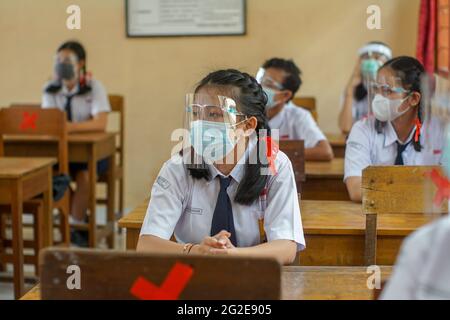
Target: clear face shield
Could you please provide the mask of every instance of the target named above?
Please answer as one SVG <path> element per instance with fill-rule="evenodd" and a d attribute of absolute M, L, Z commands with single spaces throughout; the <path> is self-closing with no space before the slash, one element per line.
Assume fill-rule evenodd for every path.
<path fill-rule="evenodd" d="M 423 106 L 424 110 L 424 123 L 429 129 L 423 132 L 424 141 L 433 141 L 442 138 L 443 143 L 442 150 L 432 150 L 434 144 L 430 143 L 424 146 L 424 151 L 431 155 L 440 159 L 441 168 L 432 171 L 428 173 L 426 182 L 427 188 L 426 202 L 431 212 L 448 212 L 448 207 L 450 195 L 450 81 L 438 75 L 428 75 L 422 79 Z M 441 129 L 444 137 L 439 137 Z"/>
<path fill-rule="evenodd" d="M 268 98 L 268 101 L 266 107 L 268 110 L 278 105 L 277 96 L 281 91 L 285 90 L 284 86 L 280 83 L 275 80 L 268 74 L 264 68 L 260 68 L 255 78 L 262 87 Z"/>
<path fill-rule="evenodd" d="M 370 81 L 368 86 L 369 112 L 373 115 L 375 119 L 382 123 L 392 122 L 407 112 L 412 107 L 409 100 L 412 92 L 410 90 L 406 89 L 401 79 L 397 77 L 386 75 L 385 72 L 380 72 L 374 81 Z"/>
<path fill-rule="evenodd" d="M 202 168 L 205 164 L 214 164 L 235 163 L 233 158 L 235 146 L 245 133 L 237 127 L 242 124 L 247 120 L 247 116 L 237 110 L 237 103 L 231 98 L 217 95 L 201 94 L 188 94 L 186 97 L 186 105 L 184 121 L 184 126 L 186 135 L 183 139 L 183 163 L 194 168 Z"/>

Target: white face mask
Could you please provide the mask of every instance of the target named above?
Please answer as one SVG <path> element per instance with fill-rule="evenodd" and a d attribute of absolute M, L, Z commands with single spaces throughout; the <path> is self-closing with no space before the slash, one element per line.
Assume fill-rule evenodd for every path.
<path fill-rule="evenodd" d="M 380 94 L 377 94 L 372 102 L 372 108 L 376 119 L 382 122 L 393 121 L 401 116 L 406 113 L 409 109 L 409 107 L 403 111 L 399 111 L 399 110 L 405 100 L 406 101 L 409 97 L 409 96 L 403 99 L 399 99 L 391 100 L 385 97 Z"/>

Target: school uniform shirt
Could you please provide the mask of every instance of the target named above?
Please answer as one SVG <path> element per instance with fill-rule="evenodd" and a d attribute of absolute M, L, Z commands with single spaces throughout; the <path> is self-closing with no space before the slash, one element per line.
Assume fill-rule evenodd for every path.
<path fill-rule="evenodd" d="M 395 164 L 395 160 L 397 156 L 397 142 L 399 140 L 394 128 L 390 122 L 387 122 L 381 133 L 377 133 L 374 122 L 375 118 L 371 117 L 358 121 L 353 127 L 347 141 L 345 156 L 345 172 L 344 181 L 349 177 L 361 177 L 364 169 L 373 165 L 383 165 L 390 166 Z M 422 127 L 420 141 L 423 148 L 420 153 L 415 150 L 412 142 L 408 145 L 402 155 L 404 165 L 416 166 L 427 165 L 439 165 L 441 161 L 444 138 L 444 126 L 438 119 L 433 118 L 429 124 L 425 122 Z M 414 138 L 415 130 L 413 130 L 406 141 L 409 142 Z"/>
<path fill-rule="evenodd" d="M 322 132 L 313 118 L 310 112 L 302 108 L 298 107 L 293 103 L 289 101 L 279 113 L 269 120 L 269 125 L 271 129 L 279 129 L 279 136 L 280 140 L 304 140 L 304 144 L 305 148 L 313 148 L 321 141 L 327 140 L 325 136 Z"/>
<path fill-rule="evenodd" d="M 210 236 L 212 221 L 220 186 L 219 177 L 223 175 L 213 166 L 209 165 L 212 179 L 208 181 L 195 179 L 191 176 L 182 161 L 182 157 L 177 154 L 164 164 L 152 189 L 151 197 L 140 235 L 152 235 L 164 239 L 169 240 L 174 232 L 176 240 L 180 243 L 200 243 L 205 237 Z M 268 184 L 267 205 L 263 213 L 260 198 L 249 206 L 238 204 L 234 200 L 238 186 L 242 180 L 245 172 L 245 160 L 244 155 L 230 174 L 232 181 L 227 190 L 231 203 L 237 240 L 237 247 L 250 247 L 260 244 L 259 219 L 264 218 L 264 229 L 268 241 L 281 240 L 291 240 L 296 242 L 298 251 L 305 249 L 305 241 L 303 231 L 298 198 L 292 165 L 285 153 L 278 152 L 275 162 L 276 174 L 270 177 Z M 256 151 L 256 138 L 251 138 L 247 151 Z"/>
<path fill-rule="evenodd" d="M 74 96 L 71 101 L 72 117 L 72 122 L 81 122 L 89 120 L 96 115 L 102 112 L 109 112 L 111 109 L 106 91 L 103 85 L 98 80 L 92 79 L 89 84 L 91 86 L 92 90 L 84 94 Z M 42 98 L 42 108 L 53 108 L 55 107 L 65 112 L 67 97 L 76 94 L 79 89 L 78 84 L 70 92 L 64 85 L 57 93 L 49 93 L 44 91 Z"/>
<path fill-rule="evenodd" d="M 437 221 L 418 230 L 405 240 L 403 245 L 392 275 L 381 295 L 381 299 L 388 300 L 450 300 L 450 257 L 449 253 L 450 235 L 450 217 L 448 216 Z"/>

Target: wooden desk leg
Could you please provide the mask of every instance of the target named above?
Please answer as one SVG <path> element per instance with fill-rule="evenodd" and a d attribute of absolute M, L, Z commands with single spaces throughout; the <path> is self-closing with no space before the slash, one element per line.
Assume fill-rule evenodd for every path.
<path fill-rule="evenodd" d="M 44 229 L 43 246 L 48 247 L 53 245 L 53 209 L 52 186 L 52 172 L 50 167 L 48 173 L 47 184 L 49 188 L 43 194 L 43 213 Z M 63 223 L 63 221 L 60 222 Z"/>
<path fill-rule="evenodd" d="M 13 258 L 14 274 L 14 289 L 15 299 L 19 299 L 24 293 L 24 272 L 23 268 L 24 264 L 23 247 L 23 231 L 22 227 L 23 201 L 23 195 L 22 180 L 15 180 L 11 182 L 11 203 L 12 225 Z"/>
<path fill-rule="evenodd" d="M 108 230 L 111 229 L 111 233 L 109 234 L 107 239 L 108 243 L 108 247 L 112 249 L 115 245 L 115 201 L 116 187 L 115 174 L 116 167 L 115 160 L 115 154 L 114 154 L 108 158 L 108 162 L 107 185 L 107 226 Z"/>
<path fill-rule="evenodd" d="M 126 250 L 135 251 L 137 246 L 137 243 L 139 238 L 140 230 L 138 229 L 133 229 L 127 228 L 126 231 Z"/>
<path fill-rule="evenodd" d="M 89 208 L 90 212 L 88 229 L 89 231 L 89 247 L 95 248 L 97 244 L 96 229 L 96 192 L 97 170 L 97 161 L 96 150 L 94 146 L 92 146 L 89 158 L 88 164 L 89 180 L 90 187 Z"/>

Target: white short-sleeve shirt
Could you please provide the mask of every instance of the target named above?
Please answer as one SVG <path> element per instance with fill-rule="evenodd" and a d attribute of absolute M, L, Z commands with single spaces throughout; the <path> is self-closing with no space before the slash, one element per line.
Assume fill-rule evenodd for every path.
<path fill-rule="evenodd" d="M 418 230 L 405 240 L 394 268 L 394 271 L 383 292 L 381 298 L 385 300 L 450 300 L 450 256 L 449 252 L 450 236 L 450 217 L 448 216 L 437 221 Z"/>
<path fill-rule="evenodd" d="M 152 235 L 168 240 L 174 235 L 179 243 L 200 243 L 205 237 L 210 236 L 212 220 L 220 187 L 218 175 L 222 175 L 214 166 L 209 166 L 212 177 L 211 181 L 194 179 L 183 164 L 181 155 L 175 155 L 164 164 L 152 188 L 151 197 L 140 235 Z M 231 172 L 232 181 L 227 191 L 231 201 L 235 228 L 238 247 L 250 247 L 260 244 L 259 219 L 264 218 L 264 228 L 268 241 L 281 240 L 291 240 L 295 242 L 299 251 L 305 248 L 305 243 L 300 212 L 298 196 L 291 162 L 284 153 L 279 152 L 275 161 L 276 175 L 271 176 L 267 196 L 267 207 L 262 213 L 259 199 L 249 206 L 239 204 L 234 201 L 237 189 L 244 176 L 245 168 L 241 161 Z"/>
<path fill-rule="evenodd" d="M 374 118 L 370 117 L 359 121 L 355 123 L 348 138 L 345 155 L 345 174 L 344 181 L 349 177 L 361 177 L 364 169 L 373 165 L 383 165 L 390 166 L 395 164 L 395 160 L 397 156 L 397 145 L 398 137 L 391 123 L 389 121 L 380 134 L 376 131 L 374 123 Z M 402 155 L 404 164 L 413 166 L 424 165 L 439 165 L 441 161 L 444 138 L 444 126 L 438 119 L 434 118 L 429 123 L 425 122 L 422 128 L 420 141 L 423 148 L 420 152 L 416 152 L 412 143 L 408 145 Z M 414 138 L 415 130 L 413 130 L 407 141 L 409 142 Z"/>
<path fill-rule="evenodd" d="M 302 108 L 298 107 L 291 101 L 285 105 L 281 111 L 271 119 L 269 121 L 269 125 L 271 129 L 279 129 L 279 136 L 280 140 L 304 140 L 305 148 L 313 148 L 321 141 L 327 140 L 309 111 Z"/>
<path fill-rule="evenodd" d="M 94 79 L 90 81 L 91 91 L 84 94 L 77 95 L 72 98 L 71 107 L 72 105 L 72 122 L 81 122 L 89 120 L 100 112 L 109 112 L 111 109 L 106 91 L 103 85 L 97 80 Z M 44 91 L 42 98 L 42 108 L 58 108 L 63 111 L 65 111 L 65 107 L 68 96 L 75 94 L 79 88 L 77 84 L 70 92 L 64 85 L 57 93 L 49 93 Z"/>

